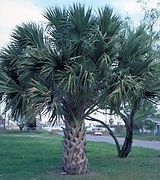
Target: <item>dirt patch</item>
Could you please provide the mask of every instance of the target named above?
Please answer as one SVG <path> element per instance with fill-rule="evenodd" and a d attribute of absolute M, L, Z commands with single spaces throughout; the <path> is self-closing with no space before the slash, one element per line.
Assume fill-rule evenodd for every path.
<path fill-rule="evenodd" d="M 77 176 L 79 175 L 70 175 L 63 171 L 59 169 L 57 170 L 53 168 L 52 167 L 49 171 L 49 175 L 50 174 L 54 176 L 63 176 L 61 177 L 65 176 L 67 177 L 70 176 L 74 176 L 72 177 Z M 88 171 L 88 172 L 82 175 L 80 175 L 81 177 L 92 176 L 97 176 L 97 173 L 94 171 Z"/>

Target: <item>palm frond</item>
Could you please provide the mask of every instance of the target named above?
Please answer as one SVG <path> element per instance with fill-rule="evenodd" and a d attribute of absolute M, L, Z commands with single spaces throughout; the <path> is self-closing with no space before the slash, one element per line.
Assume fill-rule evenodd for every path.
<path fill-rule="evenodd" d="M 120 19 L 121 18 L 117 15 L 113 14 L 113 9 L 107 6 L 103 7 L 105 8 L 98 9 L 98 18 L 99 28 L 102 33 L 103 34 L 107 34 L 109 38 L 110 37 L 111 37 L 115 35 L 119 32 L 120 26 L 122 22 Z"/>
<path fill-rule="evenodd" d="M 8 77 L 6 73 L 1 70 L 0 71 L 0 93 L 12 93 L 21 92 L 22 89 L 21 88 L 12 78 Z"/>
<path fill-rule="evenodd" d="M 28 46 L 36 48 L 43 48 L 44 46 L 44 35 L 43 28 L 39 25 L 35 25 L 37 24 L 30 22 L 32 23 L 24 24 L 24 22 L 21 26 L 17 26 L 14 30 L 11 36 L 12 40 L 13 43 L 19 47 L 23 49 L 26 49 L 27 47 Z"/>
<path fill-rule="evenodd" d="M 80 4 L 74 4 L 72 5 L 74 6 L 70 7 L 69 12 L 69 20 L 73 26 L 73 28 L 78 34 L 80 36 L 84 33 L 85 33 L 86 29 L 87 31 L 88 29 L 92 24 L 93 26 L 93 20 L 91 14 L 92 10 L 93 9 L 89 8 L 86 10 L 85 11 L 85 6 Z"/>

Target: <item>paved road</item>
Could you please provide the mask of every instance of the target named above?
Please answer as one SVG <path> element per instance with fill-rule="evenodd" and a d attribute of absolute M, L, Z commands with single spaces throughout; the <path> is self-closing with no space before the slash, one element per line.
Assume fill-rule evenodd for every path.
<path fill-rule="evenodd" d="M 137 140 L 133 140 L 133 146 L 135 146 L 140 147 L 153 149 L 160 150 L 160 141 L 151 141 Z M 115 144 L 113 139 L 111 138 L 113 137 L 107 136 L 95 136 L 87 135 L 87 140 L 89 141 L 102 142 L 106 142 L 110 143 Z M 124 138 L 118 138 L 119 143 L 122 144 L 123 144 Z"/>
<path fill-rule="evenodd" d="M 160 150 L 160 141 L 152 141 L 136 140 L 134 138 L 133 142 L 133 146 L 147 148 L 151 149 Z M 96 136 L 88 135 L 86 136 L 87 140 L 88 141 L 101 142 L 105 142 L 113 144 L 115 144 L 113 138 L 109 136 Z M 120 144 L 123 144 L 124 140 L 124 138 L 117 138 Z M 57 134 L 63 135 L 64 134 L 60 132 L 60 133 Z"/>

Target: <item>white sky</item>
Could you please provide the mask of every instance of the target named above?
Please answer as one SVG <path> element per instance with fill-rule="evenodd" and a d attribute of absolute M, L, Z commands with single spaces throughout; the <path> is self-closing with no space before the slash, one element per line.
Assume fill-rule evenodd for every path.
<path fill-rule="evenodd" d="M 99 7 L 104 7 L 106 4 L 114 8 L 114 10 L 123 16 L 130 16 L 134 19 L 135 23 L 137 23 L 142 15 L 142 12 L 140 7 L 136 0 L 0 0 L 0 47 L 4 46 L 8 41 L 9 43 L 9 37 L 13 28 L 18 24 L 20 24 L 23 22 L 34 21 L 36 22 L 45 21 L 45 20 L 42 15 L 43 11 L 46 7 L 55 6 L 53 5 L 66 6 L 71 5 L 76 2 L 80 2 L 85 4 L 87 6 L 92 6 L 94 10 L 95 9 Z M 156 3 L 160 1 L 160 0 L 149 0 L 150 2 L 150 6 L 155 7 Z"/>

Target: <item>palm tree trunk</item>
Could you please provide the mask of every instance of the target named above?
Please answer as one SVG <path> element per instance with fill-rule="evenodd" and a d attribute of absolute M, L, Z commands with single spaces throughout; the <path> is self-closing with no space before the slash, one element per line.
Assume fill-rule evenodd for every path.
<path fill-rule="evenodd" d="M 136 112 L 137 108 L 137 102 L 136 102 L 133 107 L 129 115 L 125 116 L 125 115 L 121 113 L 119 114 L 122 118 L 125 124 L 126 130 L 126 136 L 124 142 L 122 146 L 121 151 L 119 155 L 120 158 L 126 158 L 130 152 L 132 147 L 133 139 L 133 124 L 134 116 Z"/>
<path fill-rule="evenodd" d="M 71 127 L 67 121 L 66 124 L 66 128 L 63 129 L 64 133 L 64 152 L 63 167 L 64 171 L 68 174 L 72 175 L 76 174 L 81 175 L 79 174 L 84 174 L 87 172 L 88 162 L 88 161 L 85 154 L 85 147 L 86 141 L 85 136 L 84 121 L 80 126 L 76 127 Z"/>
<path fill-rule="evenodd" d="M 117 155 L 121 158 L 126 158 L 130 152 L 132 147 L 133 137 L 133 132 L 130 132 L 128 135 L 128 132 L 126 136 L 123 144 L 119 154 Z"/>

